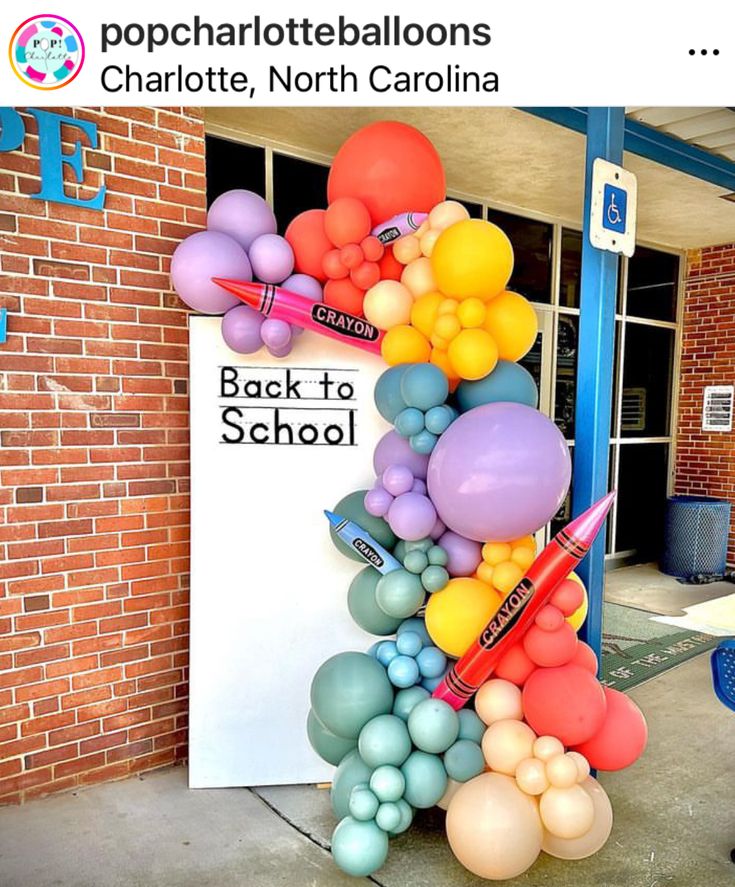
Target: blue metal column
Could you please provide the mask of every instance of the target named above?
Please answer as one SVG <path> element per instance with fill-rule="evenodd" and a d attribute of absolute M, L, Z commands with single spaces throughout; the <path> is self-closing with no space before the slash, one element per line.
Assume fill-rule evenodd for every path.
<path fill-rule="evenodd" d="M 623 108 L 592 108 L 588 109 L 587 130 L 580 311 L 575 419 L 574 471 L 572 501 L 573 516 L 577 516 L 605 494 L 608 490 L 609 443 L 611 419 L 618 268 L 618 255 L 592 247 L 589 237 L 593 161 L 599 157 L 617 164 L 622 164 L 625 117 Z M 589 612 L 581 635 L 600 658 L 601 648 L 604 577 L 605 531 L 604 526 L 579 571 L 589 593 Z"/>

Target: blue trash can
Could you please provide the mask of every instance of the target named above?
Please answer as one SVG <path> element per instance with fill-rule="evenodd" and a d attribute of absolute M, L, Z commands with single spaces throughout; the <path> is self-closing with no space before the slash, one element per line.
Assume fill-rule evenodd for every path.
<path fill-rule="evenodd" d="M 681 578 L 687 578 L 699 574 L 714 574 L 721 575 L 725 573 L 731 506 L 729 502 L 711 497 L 679 495 L 668 498 L 666 513 L 664 551 L 661 567 L 664 573 Z"/>

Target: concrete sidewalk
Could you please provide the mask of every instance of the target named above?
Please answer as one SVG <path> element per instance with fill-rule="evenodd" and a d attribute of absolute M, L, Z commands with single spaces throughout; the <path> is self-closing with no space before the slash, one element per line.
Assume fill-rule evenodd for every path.
<path fill-rule="evenodd" d="M 393 841 L 387 865 L 373 879 L 351 879 L 335 869 L 327 850 L 333 823 L 328 792 L 306 787 L 188 791 L 183 767 L 32 802 L 24 807 L 0 808 L 0 884 L 4 887 L 215 887 L 330 887 L 374 883 L 388 887 L 467 887 L 490 883 L 472 877 L 454 860 L 443 834 L 443 814 L 438 810 L 421 813 L 408 833 Z M 565 862 L 545 856 L 512 884 L 539 887 L 723 887 L 735 883 L 735 867 L 728 858 L 735 841 L 735 811 L 732 800 L 735 783 L 735 717 L 716 701 L 711 689 L 708 656 L 700 656 L 631 692 L 646 714 L 651 736 L 645 757 L 627 771 L 602 776 L 616 815 L 612 836 L 600 854 L 580 862 Z"/>

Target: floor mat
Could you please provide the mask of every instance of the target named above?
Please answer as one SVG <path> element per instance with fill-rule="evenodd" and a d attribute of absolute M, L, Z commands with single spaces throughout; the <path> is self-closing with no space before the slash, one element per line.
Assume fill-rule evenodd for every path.
<path fill-rule="evenodd" d="M 623 691 L 630 689 L 699 654 L 716 646 L 721 639 L 698 631 L 669 629 L 664 624 L 650 621 L 650 613 L 629 607 L 611 603 L 604 604 L 602 655 L 602 684 Z"/>

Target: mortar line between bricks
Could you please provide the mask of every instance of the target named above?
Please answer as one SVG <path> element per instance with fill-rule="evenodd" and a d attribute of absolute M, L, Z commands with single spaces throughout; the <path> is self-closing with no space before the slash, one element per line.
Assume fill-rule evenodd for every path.
<path fill-rule="evenodd" d="M 281 811 L 254 788 L 246 789 L 255 796 L 269 809 L 278 817 L 311 842 L 326 852 L 331 853 L 331 845 L 314 834 L 298 825 L 294 820 Z M 380 887 L 387 887 L 383 883 L 379 881 L 373 876 L 366 876 L 366 880 Z"/>

